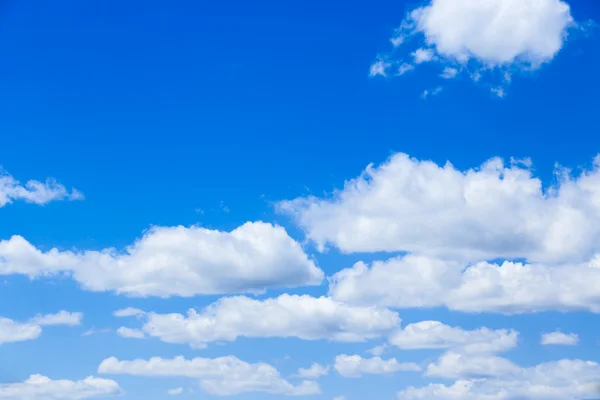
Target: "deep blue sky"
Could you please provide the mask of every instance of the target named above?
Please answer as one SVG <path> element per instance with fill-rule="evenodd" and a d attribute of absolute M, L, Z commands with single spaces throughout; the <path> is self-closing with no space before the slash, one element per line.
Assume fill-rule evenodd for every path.
<path fill-rule="evenodd" d="M 555 162 L 571 167 L 588 166 L 600 148 L 599 124 L 600 46 L 597 30 L 573 34 L 553 61 L 533 72 L 516 75 L 504 100 L 491 95 L 488 90 L 462 76 L 447 84 L 442 95 L 422 101 L 420 92 L 431 87 L 427 65 L 406 79 L 372 79 L 367 72 L 377 54 L 389 50 L 389 37 L 415 2 L 391 1 L 178 1 L 40 1 L 0 0 L 0 165 L 18 180 L 55 178 L 85 193 L 85 201 L 53 203 L 39 206 L 19 202 L 0 209 L 0 240 L 18 233 L 40 248 L 96 249 L 127 246 L 152 225 L 200 225 L 222 230 L 232 229 L 247 221 L 264 220 L 283 224 L 301 242 L 302 234 L 287 218 L 274 214 L 273 203 L 311 193 L 319 196 L 341 186 L 371 163 L 382 163 L 395 151 L 442 163 L 449 160 L 460 170 L 476 167 L 491 157 L 532 157 L 535 173 L 550 185 Z M 99 361 L 113 354 L 123 359 L 151 356 L 198 355 L 185 346 L 125 340 L 111 333 L 82 339 L 80 331 L 58 328 L 36 341 L 0 347 L 0 381 L 22 380 L 34 372 L 76 380 L 94 373 Z M 53 285 L 12 276 L 13 285 L 0 288 L 0 315 L 22 320 L 37 313 L 76 308 L 86 313 L 86 328 L 119 327 L 110 314 L 114 309 L 131 305 L 164 312 L 183 312 L 190 307 L 204 305 L 215 298 L 129 300 L 112 294 L 82 293 L 69 279 Z M 529 333 L 535 347 L 540 330 L 554 330 L 554 315 L 457 317 L 445 311 L 427 311 L 423 314 L 466 326 L 514 327 Z M 338 353 L 373 347 L 277 340 L 264 351 L 266 362 L 291 353 L 301 367 L 318 360 L 311 355 L 322 352 L 323 363 Z M 598 349 L 591 331 L 592 317 L 573 313 L 560 315 L 571 329 L 582 328 L 588 344 L 568 353 L 559 348 L 549 359 L 581 356 Z M 251 360 L 260 359 L 265 341 L 242 340 L 228 345 L 227 352 Z M 572 14 L 577 21 L 600 20 L 600 6 L 593 0 L 570 0 Z M 361 384 L 337 379 L 323 384 L 325 400 L 339 394 L 361 393 Z M 319 264 L 328 273 L 346 266 L 357 257 L 324 254 Z M 131 399 L 144 398 L 146 380 L 123 377 Z M 404 376 L 384 383 L 386 397 L 409 379 Z M 536 363 L 547 359 L 543 348 L 533 348 L 530 354 Z M 218 356 L 225 354 L 214 345 L 202 355 Z M 175 382 L 159 386 L 160 392 L 181 385 Z M 303 291 L 324 295 L 325 287 Z M 63 356 L 69 363 L 54 365 Z"/>

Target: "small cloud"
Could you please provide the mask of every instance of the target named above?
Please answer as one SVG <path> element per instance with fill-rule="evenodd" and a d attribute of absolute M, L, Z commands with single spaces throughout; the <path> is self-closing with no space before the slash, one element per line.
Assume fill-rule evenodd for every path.
<path fill-rule="evenodd" d="M 458 70 L 455 68 L 450 67 L 446 67 L 440 76 L 441 77 L 445 79 L 452 79 L 456 77 L 458 73 Z"/>
<path fill-rule="evenodd" d="M 145 338 L 145 335 L 143 331 L 137 329 L 133 329 L 125 327 L 121 327 L 117 330 L 117 334 L 122 337 L 127 338 L 137 339 L 141 339 Z"/>
<path fill-rule="evenodd" d="M 562 345 L 573 346 L 579 344 L 579 336 L 573 333 L 567 334 L 557 331 L 554 332 L 543 334 L 541 340 L 541 345 Z"/>
<path fill-rule="evenodd" d="M 143 310 L 141 310 L 136 308 L 128 307 L 124 309 L 119 309 L 113 312 L 113 316 L 118 317 L 127 317 L 138 316 L 146 314 Z"/>
<path fill-rule="evenodd" d="M 38 325 L 43 326 L 60 325 L 75 326 L 80 325 L 83 317 L 83 313 L 77 312 L 68 312 L 63 310 L 55 314 L 39 315 L 33 318 L 32 321 Z"/>
<path fill-rule="evenodd" d="M 368 353 L 374 356 L 380 356 L 384 353 L 387 348 L 388 347 L 384 344 L 383 344 L 367 350 L 367 354 Z"/>
<path fill-rule="evenodd" d="M 414 66 L 410 64 L 406 63 L 402 63 L 404 64 L 401 64 L 396 75 L 402 75 L 410 71 L 414 70 Z"/>
<path fill-rule="evenodd" d="M 391 63 L 387 62 L 380 58 L 375 62 L 371 65 L 369 75 L 370 77 L 381 76 L 387 76 L 387 70 L 391 67 Z"/>
<path fill-rule="evenodd" d="M 181 395 L 183 393 L 183 389 L 182 387 L 178 387 L 178 388 L 171 389 L 167 391 L 167 394 L 173 396 Z"/>
<path fill-rule="evenodd" d="M 434 51 L 431 49 L 420 48 L 413 52 L 412 55 L 416 64 L 419 64 L 431 61 L 435 58 Z"/>
<path fill-rule="evenodd" d="M 443 87 L 439 86 L 432 90 L 424 90 L 422 94 L 421 93 L 421 98 L 426 99 L 430 96 L 436 96 L 440 94 L 443 90 Z"/>
<path fill-rule="evenodd" d="M 492 88 L 490 89 L 493 94 L 500 98 L 503 98 L 507 95 L 502 87 L 495 87 L 497 88 Z"/>
<path fill-rule="evenodd" d="M 111 329 L 107 328 L 97 330 L 93 328 L 92 328 L 82 333 L 81 337 L 82 336 L 89 336 L 97 334 L 106 333 L 110 333 L 111 331 Z"/>

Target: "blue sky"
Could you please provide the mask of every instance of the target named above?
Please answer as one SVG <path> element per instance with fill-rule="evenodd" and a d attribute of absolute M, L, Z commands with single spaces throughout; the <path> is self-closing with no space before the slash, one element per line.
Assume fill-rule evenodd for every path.
<path fill-rule="evenodd" d="M 0 1 L 0 129 L 2 133 L 0 189 L 0 399 L 36 400 L 122 397 L 127 399 L 208 398 L 260 399 L 296 396 L 319 400 L 410 399 L 587 399 L 600 397 L 600 341 L 596 327 L 600 305 L 600 165 L 597 115 L 600 62 L 598 30 L 600 7 L 590 0 L 491 0 L 484 4 L 468 0 L 352 2 L 209 2 L 109 1 L 92 3 Z"/>

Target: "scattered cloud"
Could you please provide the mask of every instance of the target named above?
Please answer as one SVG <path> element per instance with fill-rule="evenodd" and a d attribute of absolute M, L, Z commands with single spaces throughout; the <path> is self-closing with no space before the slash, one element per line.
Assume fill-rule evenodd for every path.
<path fill-rule="evenodd" d="M 329 366 L 323 366 L 317 363 L 313 363 L 310 368 L 300 368 L 297 375 L 302 378 L 312 379 L 316 379 L 329 373 Z"/>
<path fill-rule="evenodd" d="M 43 326 L 59 325 L 76 326 L 80 325 L 83 317 L 83 313 L 79 312 L 68 312 L 63 310 L 55 314 L 39 315 L 33 318 L 32 322 L 38 325 Z"/>
<path fill-rule="evenodd" d="M 450 385 L 433 383 L 420 388 L 410 387 L 398 393 L 398 400 L 436 399 L 443 400 L 451 399 L 472 400 L 492 399 L 513 400 L 529 399 L 550 400 L 579 400 L 585 398 L 596 398 L 598 394 L 598 378 L 600 374 L 600 366 L 595 362 L 576 360 L 563 360 L 541 364 L 531 368 L 519 368 L 511 365 L 508 360 L 494 366 L 492 364 L 499 363 L 499 358 L 493 361 L 484 361 L 480 359 L 476 362 L 483 370 L 489 372 L 494 371 L 499 375 L 494 377 L 467 379 L 461 379 Z M 448 366 L 452 369 L 468 369 L 470 373 L 477 371 L 464 366 Z M 473 362 L 461 359 L 461 362 L 471 363 Z"/>
<path fill-rule="evenodd" d="M 324 274 L 304 252 L 299 243 L 290 238 L 282 227 L 262 222 L 249 222 L 230 232 L 226 232 L 197 227 L 154 227 L 122 253 L 110 248 L 99 251 L 60 251 L 55 248 L 45 252 L 39 250 L 19 235 L 0 242 L 0 275 L 22 274 L 32 278 L 63 273 L 71 276 L 87 290 L 96 291 L 111 291 L 137 297 L 157 296 L 161 297 L 250 292 L 262 292 L 267 289 L 321 284 Z"/>
<path fill-rule="evenodd" d="M 434 60 L 435 54 L 433 49 L 430 49 L 420 48 L 415 51 L 412 54 L 415 64 L 420 64 Z"/>
<path fill-rule="evenodd" d="M 506 95 L 504 88 L 500 87 L 495 87 L 490 89 L 490 91 L 495 95 L 500 98 L 504 98 Z"/>
<path fill-rule="evenodd" d="M 396 347 L 403 349 L 451 349 L 456 352 L 471 354 L 482 353 L 495 353 L 509 350 L 517 346 L 518 332 L 504 329 L 496 330 L 481 328 L 474 330 L 467 330 L 457 327 L 451 327 L 438 321 L 424 321 L 410 324 L 403 328 L 396 331 L 390 335 L 389 342 Z"/>
<path fill-rule="evenodd" d="M 127 308 L 114 311 L 113 315 L 116 317 L 125 317 L 140 316 L 145 314 L 146 313 L 142 310 L 136 308 L 128 307 Z"/>
<path fill-rule="evenodd" d="M 31 375 L 28 379 L 21 383 L 0 384 L 0 399 L 21 399 L 28 400 L 32 399 L 41 400 L 56 400 L 61 399 L 74 400 L 78 400 L 96 397 L 103 397 L 117 395 L 121 394 L 122 392 L 117 382 L 107 379 L 96 378 L 91 376 L 79 381 L 63 380 L 51 380 L 50 378 L 40 375 Z"/>
<path fill-rule="evenodd" d="M 183 389 L 182 387 L 178 387 L 178 388 L 171 389 L 167 391 L 167 394 L 173 396 L 181 395 L 183 393 Z"/>
<path fill-rule="evenodd" d="M 445 67 L 443 71 L 440 76 L 445 79 L 452 79 L 456 77 L 459 71 L 455 68 L 449 67 Z"/>
<path fill-rule="evenodd" d="M 368 353 L 374 356 L 380 356 L 384 353 L 387 348 L 387 346 L 386 344 L 382 344 L 374 347 L 366 351 Z"/>
<path fill-rule="evenodd" d="M 571 346 L 579 344 L 579 335 L 572 333 L 568 334 L 557 331 L 543 334 L 541 338 L 541 345 L 569 345 Z"/>
<path fill-rule="evenodd" d="M 440 357 L 437 362 L 429 364 L 426 371 L 426 375 L 430 377 L 436 377 L 450 379 L 457 379 L 470 378 L 479 379 L 488 377 L 513 376 L 520 373 L 521 369 L 510 361 L 504 358 L 493 355 L 468 355 L 452 352 L 447 352 Z"/>
<path fill-rule="evenodd" d="M 430 96 L 436 96 L 440 94 L 443 90 L 443 87 L 439 86 L 441 87 L 437 87 L 431 90 L 424 90 L 421 96 L 423 99 L 427 99 Z"/>
<path fill-rule="evenodd" d="M 228 396 L 251 392 L 260 392 L 291 396 L 312 395 L 321 393 L 319 386 L 316 382 L 307 380 L 295 385 L 282 378 L 279 373 L 273 366 L 263 363 L 249 364 L 233 356 L 214 358 L 196 358 L 188 360 L 180 356 L 172 359 L 166 359 L 155 357 L 148 360 L 138 359 L 131 361 L 121 361 L 114 357 L 103 360 L 98 369 L 99 374 L 125 374 L 138 376 L 163 377 L 184 377 L 199 379 L 201 387 L 210 394 L 218 396 Z"/>
<path fill-rule="evenodd" d="M 391 64 L 382 59 L 379 59 L 373 63 L 370 68 L 369 75 L 370 77 L 381 76 L 387 76 L 387 71 L 391 66 Z"/>
<path fill-rule="evenodd" d="M 379 374 L 377 375 L 391 374 L 403 371 L 418 372 L 422 370 L 416 363 L 403 363 L 399 362 L 394 358 L 384 360 L 379 357 L 367 358 L 363 358 L 358 355 L 347 355 L 343 354 L 337 356 L 335 360 L 334 369 L 342 376 L 350 378 L 358 378 L 365 375 Z"/>
<path fill-rule="evenodd" d="M 196 348 L 201 348 L 211 342 L 233 341 L 240 337 L 257 338 L 279 337 L 281 338 L 294 337 L 306 340 L 328 340 L 346 342 L 359 342 L 384 336 L 400 324 L 400 319 L 397 313 L 389 310 L 372 307 L 353 307 L 326 297 L 317 298 L 306 295 L 301 296 L 284 294 L 276 298 L 258 300 L 242 296 L 222 298 L 199 312 L 193 309 L 188 311 L 187 316 L 178 313 L 168 314 L 147 313 L 145 322 L 141 330 L 149 336 L 156 337 L 168 343 L 188 344 Z"/>
<path fill-rule="evenodd" d="M 17 342 L 36 339 L 41 335 L 42 331 L 41 327 L 38 325 L 30 323 L 20 323 L 7 318 L 0 317 L 0 344 L 6 343 Z"/>
<path fill-rule="evenodd" d="M 82 193 L 75 189 L 68 191 L 65 186 L 52 179 L 48 179 L 44 182 L 33 180 L 29 180 L 23 185 L 0 167 L 0 208 L 17 201 L 23 201 L 34 204 L 43 205 L 53 201 L 64 200 L 82 200 L 84 197 Z"/>
<path fill-rule="evenodd" d="M 117 329 L 117 334 L 122 337 L 126 338 L 141 339 L 145 338 L 145 335 L 143 331 L 137 329 L 133 329 L 125 327 L 121 327 Z"/>

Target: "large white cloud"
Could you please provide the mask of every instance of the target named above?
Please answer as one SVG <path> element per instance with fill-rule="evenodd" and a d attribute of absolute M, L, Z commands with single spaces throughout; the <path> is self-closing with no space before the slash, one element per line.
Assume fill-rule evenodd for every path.
<path fill-rule="evenodd" d="M 166 359 L 155 357 L 148 360 L 138 359 L 130 361 L 121 361 L 114 357 L 106 359 L 99 365 L 98 372 L 102 374 L 125 374 L 141 376 L 184 377 L 198 379 L 201 387 L 210 394 L 218 396 L 227 396 L 250 392 L 262 392 L 281 395 L 292 396 L 312 395 L 320 393 L 319 385 L 315 382 L 306 380 L 295 385 L 282 378 L 279 373 L 273 366 L 263 363 L 249 364 L 233 356 L 221 357 L 212 359 L 206 358 L 196 358 L 188 360 L 180 356 L 172 359 Z"/>
<path fill-rule="evenodd" d="M 600 395 L 600 365 L 594 362 L 577 360 L 562 360 L 543 364 L 530 368 L 518 368 L 510 365 L 508 361 L 504 361 L 504 366 L 498 366 L 493 367 L 498 376 L 494 377 L 471 379 L 460 379 L 451 385 L 447 385 L 434 383 L 420 388 L 410 387 L 398 393 L 398 400 L 524 400 L 578 400 L 596 398 Z M 463 369 L 472 373 L 478 369 L 448 365 L 450 372 Z M 483 371 L 491 372 L 489 364 L 479 359 L 478 363 Z M 459 361 L 469 363 L 468 359 Z M 472 367 L 477 363 L 470 362 Z"/>
<path fill-rule="evenodd" d="M 481 328 L 474 330 L 465 330 L 461 328 L 449 326 L 437 321 L 424 321 L 411 324 L 391 334 L 389 338 L 390 343 L 402 349 L 452 349 L 457 352 L 466 353 L 495 353 L 509 350 L 517 346 L 518 336 L 518 332 L 504 329 L 494 330 L 486 328 Z"/>
<path fill-rule="evenodd" d="M 446 306 L 450 309 L 468 312 L 496 312 L 510 314 L 555 310 L 569 311 L 574 310 L 585 310 L 600 313 L 600 287 L 596 284 L 600 279 L 600 256 L 587 263 L 560 265 L 526 264 L 506 261 L 501 264 L 482 262 L 468 265 L 458 262 L 441 260 L 428 257 L 410 255 L 372 263 L 371 267 L 361 262 L 334 275 L 330 282 L 330 296 L 337 300 L 357 304 L 376 304 L 381 306 L 402 308 Z"/>
<path fill-rule="evenodd" d="M 23 274 L 31 278 L 62 273 L 72 275 L 85 289 L 95 291 L 113 291 L 133 296 L 191 296 L 199 294 L 212 294 L 250 292 L 260 292 L 273 287 L 289 287 L 320 284 L 324 274 L 305 253 L 297 242 L 290 238 L 282 227 L 262 222 L 249 222 L 230 232 L 226 232 L 198 227 L 155 227 L 146 232 L 143 237 L 121 252 L 111 249 L 99 251 L 60 251 L 54 248 L 45 252 L 39 250 L 19 235 L 0 242 L 0 275 Z"/>
<path fill-rule="evenodd" d="M 311 240 L 318 244 L 321 249 L 330 243 L 345 253 L 386 251 L 391 252 L 404 251 L 445 258 L 475 261 L 502 258 L 525 258 L 533 262 L 556 263 L 589 261 L 600 249 L 600 156 L 595 159 L 593 168 L 575 177 L 568 176 L 563 170 L 557 170 L 559 183 L 544 190 L 541 179 L 534 177 L 530 162 L 505 164 L 500 158 L 490 159 L 478 168 L 462 171 L 447 163 L 442 166 L 430 161 L 420 161 L 399 152 L 380 166 L 369 165 L 360 176 L 347 182 L 343 188 L 327 198 L 306 197 L 279 203 L 279 209 L 292 215 Z"/>
<path fill-rule="evenodd" d="M 103 397 L 121 394 L 121 390 L 117 382 L 112 380 L 99 378 L 91 376 L 79 381 L 63 380 L 52 380 L 47 377 L 39 375 L 31 375 L 28 379 L 21 383 L 0 384 L 0 399 L 21 400 L 56 400 L 60 399 L 75 400 L 97 397 Z"/>
<path fill-rule="evenodd" d="M 421 369 L 416 363 L 405 363 L 399 362 L 394 358 L 386 360 L 379 357 L 367 358 L 363 358 L 358 355 L 347 355 L 343 354 L 336 357 L 334 367 L 337 372 L 342 376 L 350 378 L 357 378 L 363 375 L 369 375 L 373 374 L 382 375 L 387 375 L 403 371 L 419 372 Z"/>
<path fill-rule="evenodd" d="M 397 313 L 389 310 L 373 307 L 353 307 L 326 297 L 317 298 L 306 295 L 291 295 L 285 294 L 275 298 L 259 300 L 242 296 L 222 298 L 199 312 L 193 309 L 189 310 L 186 316 L 178 313 L 168 314 L 147 313 L 142 330 L 149 336 L 157 337 L 166 342 L 189 344 L 194 347 L 204 347 L 206 343 L 218 341 L 234 341 L 239 337 L 258 338 L 281 337 L 292 337 L 308 340 L 317 340 L 322 339 L 346 342 L 357 342 L 380 337 L 387 334 L 399 325 L 400 319 Z"/>
<path fill-rule="evenodd" d="M 55 314 L 38 315 L 27 322 L 20 322 L 4 317 L 0 317 L 0 344 L 4 343 L 17 342 L 36 339 L 42 334 L 42 326 L 60 325 L 75 326 L 80 324 L 83 317 L 83 313 L 72 313 L 63 310 Z"/>
<path fill-rule="evenodd" d="M 68 191 L 65 186 L 52 179 L 48 179 L 44 182 L 33 180 L 29 180 L 23 185 L 0 167 L 0 208 L 15 201 L 21 200 L 30 203 L 41 205 L 58 200 L 79 200 L 83 199 L 83 194 L 75 189 Z"/>

